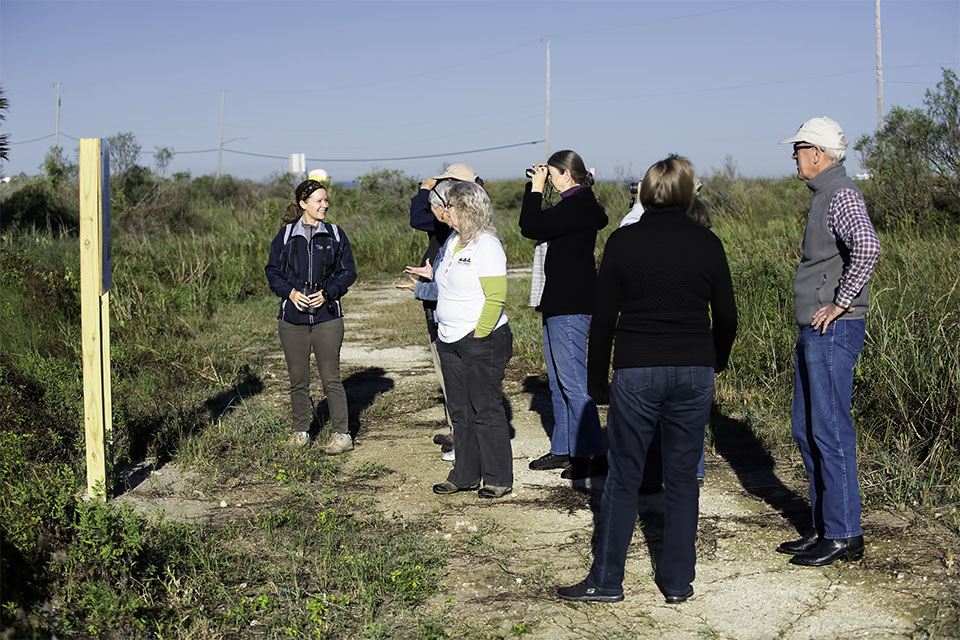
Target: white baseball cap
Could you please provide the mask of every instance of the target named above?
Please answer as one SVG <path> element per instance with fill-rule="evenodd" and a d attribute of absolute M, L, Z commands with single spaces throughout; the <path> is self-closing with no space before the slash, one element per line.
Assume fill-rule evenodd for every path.
<path fill-rule="evenodd" d="M 803 123 L 794 136 L 781 140 L 779 144 L 787 144 L 799 142 L 807 142 L 820 147 L 845 150 L 848 144 L 847 139 L 839 123 L 825 116 L 811 118 Z"/>

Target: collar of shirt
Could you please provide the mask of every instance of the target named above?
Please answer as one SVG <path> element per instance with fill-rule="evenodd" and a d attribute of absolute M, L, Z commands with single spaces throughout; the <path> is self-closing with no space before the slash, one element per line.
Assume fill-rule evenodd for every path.
<path fill-rule="evenodd" d="M 572 195 L 581 189 L 585 188 L 585 185 L 576 185 L 560 193 L 561 198 L 566 198 Z"/>

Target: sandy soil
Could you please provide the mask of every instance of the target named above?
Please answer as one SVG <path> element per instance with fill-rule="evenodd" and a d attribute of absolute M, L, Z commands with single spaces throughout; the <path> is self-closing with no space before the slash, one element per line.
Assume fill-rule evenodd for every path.
<path fill-rule="evenodd" d="M 727 417 L 707 458 L 707 480 L 701 491 L 697 574 L 694 597 L 682 605 L 666 605 L 653 582 L 653 566 L 663 514 L 662 496 L 646 496 L 626 568 L 625 601 L 615 604 L 571 604 L 556 599 L 555 587 L 580 581 L 589 569 L 593 511 L 601 486 L 562 480 L 558 471 L 530 472 L 527 462 L 545 452 L 549 444 L 543 424 L 549 422 L 549 395 L 541 378 L 514 361 L 509 367 L 505 387 L 512 411 L 515 483 L 512 496 L 484 502 L 471 492 L 442 497 L 432 494 L 431 485 L 444 479 L 449 469 L 432 437 L 445 429 L 441 404 L 421 400 L 440 397 L 426 344 L 407 344 L 416 331 L 400 331 L 383 318 L 423 322 L 409 294 L 395 290 L 390 283 L 360 284 L 350 292 L 342 368 L 355 382 L 348 387 L 352 406 L 377 404 L 376 419 L 360 423 L 356 450 L 348 455 L 347 468 L 369 461 L 384 464 L 391 472 L 364 485 L 385 515 L 427 525 L 449 559 L 441 592 L 428 601 L 421 615 L 438 617 L 453 636 L 489 637 L 527 631 L 532 638 L 891 638 L 960 637 L 960 577 L 955 562 L 960 546 L 950 531 L 912 513 L 871 511 L 863 518 L 868 550 L 862 561 L 821 568 L 798 568 L 773 551 L 779 542 L 793 538 L 806 513 L 805 486 L 789 463 L 770 459 L 743 424 Z M 197 494 L 184 474 L 169 464 L 157 473 L 147 467 L 139 471 L 146 478 L 122 500 L 166 510 L 170 516 L 197 522 L 211 522 L 245 499 L 239 492 L 214 497 Z M 266 393 L 281 407 L 287 401 L 283 359 L 265 358 Z M 259 494 L 256 501 L 269 504 L 270 496 Z"/>

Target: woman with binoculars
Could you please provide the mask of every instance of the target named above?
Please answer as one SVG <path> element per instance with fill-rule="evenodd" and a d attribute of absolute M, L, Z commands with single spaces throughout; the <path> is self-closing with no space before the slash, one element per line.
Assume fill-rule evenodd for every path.
<path fill-rule="evenodd" d="M 608 225 L 608 217 L 592 191 L 594 180 L 578 154 L 568 149 L 552 154 L 546 164 L 536 164 L 527 172 L 531 179 L 525 189 L 519 223 L 522 235 L 538 241 L 535 251 L 530 304 L 543 314 L 543 344 L 554 416 L 554 425 L 549 452 L 529 464 L 532 470 L 562 469 L 564 478 L 577 479 L 606 474 L 604 443 L 596 405 L 587 393 L 587 335 L 595 306 L 596 274 L 594 251 L 598 231 Z M 543 210 L 543 193 L 548 178 L 561 201 Z"/>
<path fill-rule="evenodd" d="M 331 438 L 324 448 L 327 454 L 339 454 L 353 449 L 353 441 L 348 428 L 347 400 L 339 370 L 340 353 L 344 332 L 343 316 L 340 299 L 356 279 L 356 269 L 347 235 L 336 225 L 324 221 L 330 204 L 326 187 L 319 181 L 306 180 L 296 188 L 294 201 L 287 206 L 282 227 L 272 241 L 265 271 L 271 290 L 282 299 L 278 316 L 278 331 L 289 373 L 293 424 L 293 433 L 288 442 L 289 446 L 307 446 L 310 442 L 309 431 L 312 413 L 309 391 L 311 350 L 316 358 L 331 417 Z"/>

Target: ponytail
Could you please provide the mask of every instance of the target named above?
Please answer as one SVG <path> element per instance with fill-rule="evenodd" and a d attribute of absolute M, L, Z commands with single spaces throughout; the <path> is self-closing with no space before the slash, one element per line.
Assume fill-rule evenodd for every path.
<path fill-rule="evenodd" d="M 283 214 L 282 223 L 282 227 L 293 222 L 294 222 L 302 216 L 303 212 L 298 203 L 293 201 L 291 201 L 286 207 Z"/>

